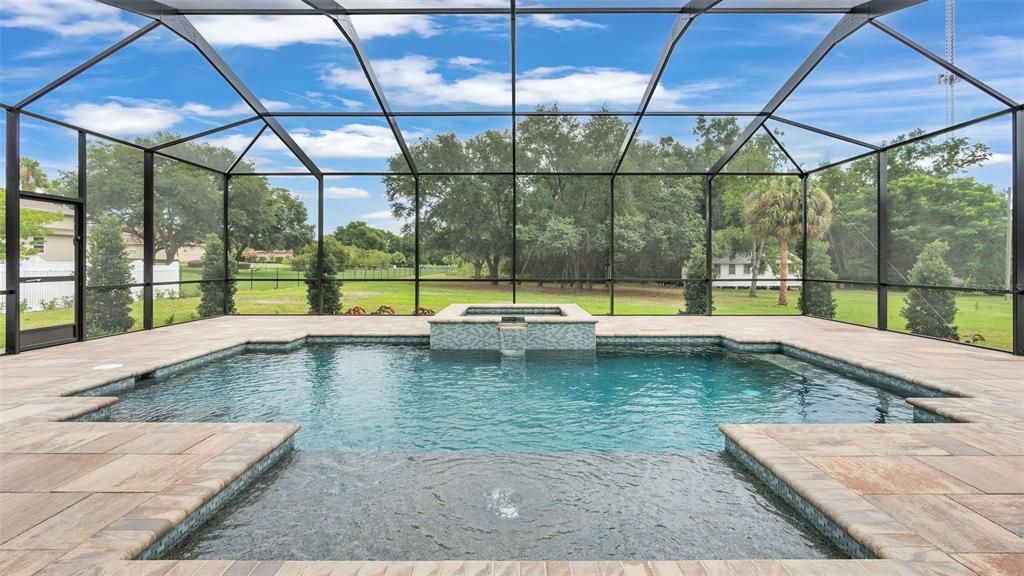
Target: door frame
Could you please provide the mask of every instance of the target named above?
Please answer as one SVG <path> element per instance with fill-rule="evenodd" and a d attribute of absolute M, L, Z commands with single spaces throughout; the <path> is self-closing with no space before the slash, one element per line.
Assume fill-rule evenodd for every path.
<path fill-rule="evenodd" d="M 18 342 L 20 351 L 24 351 L 84 340 L 85 294 L 85 254 L 86 256 L 84 203 L 81 198 L 26 191 L 19 191 L 19 213 L 21 200 L 26 200 L 68 206 L 74 208 L 74 230 L 73 235 L 75 272 L 73 277 L 60 277 L 63 281 L 74 280 L 74 292 L 75 314 L 73 323 L 24 330 L 19 324 Z M 16 279 L 18 294 L 26 278 L 22 277 L 20 271 Z M 28 281 L 45 282 L 56 280 L 48 280 L 44 277 L 29 277 Z M 20 304 L 17 313 L 21 315 Z"/>

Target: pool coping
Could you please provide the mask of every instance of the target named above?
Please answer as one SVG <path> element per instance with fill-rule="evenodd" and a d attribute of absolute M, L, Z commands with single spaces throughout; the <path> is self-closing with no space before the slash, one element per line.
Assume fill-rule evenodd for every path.
<path fill-rule="evenodd" d="M 950 437 L 942 442 L 963 442 L 967 435 L 970 447 L 995 459 L 1018 457 L 1023 418 L 1006 401 L 1021 399 L 1023 364 L 1000 353 L 997 358 L 944 343 L 923 343 L 906 335 L 907 343 L 888 335 L 882 349 L 891 344 L 915 369 L 887 363 L 853 348 L 828 341 L 835 330 L 822 331 L 820 340 L 804 341 L 777 327 L 834 328 L 834 323 L 801 318 L 801 322 L 745 319 L 747 325 L 725 320 L 694 326 L 692 322 L 655 319 L 612 321 L 603 318 L 598 323 L 600 344 L 614 344 L 629 336 L 629 343 L 655 342 L 714 343 L 747 351 L 780 351 L 814 363 L 865 370 L 943 394 L 943 398 L 912 398 L 908 402 L 939 417 L 964 423 L 953 424 L 884 425 L 889 431 L 876 430 L 869 425 L 827 425 L 799 427 L 806 438 L 825 438 L 826 445 L 840 431 L 888 440 L 923 434 Z M 59 395 L 27 394 L 15 375 L 15 386 L 0 386 L 4 405 L 10 405 L 10 394 L 25 395 L 25 404 L 0 411 L 0 431 L 10 431 L 14 422 L 43 422 L 84 416 L 117 400 L 101 396 L 75 396 L 84 391 L 115 393 L 140 377 L 160 377 L 178 369 L 248 349 L 291 349 L 310 343 L 337 341 L 338 331 L 348 334 L 348 342 L 425 342 L 425 322 L 390 322 L 373 325 L 341 322 L 328 327 L 309 318 L 298 327 L 294 322 L 237 322 L 232 318 L 194 323 L 286 328 L 248 339 L 231 330 L 215 339 L 215 350 L 180 349 L 158 361 L 111 370 L 105 378 L 55 378 Z M 774 477 L 839 526 L 857 542 L 865 541 L 872 554 L 919 568 L 925 565 L 952 571 L 994 567 L 1005 561 L 1016 570 L 1023 551 L 1009 545 L 1009 551 L 982 550 L 967 554 L 916 541 L 914 546 L 884 546 L 892 537 L 873 539 L 862 523 L 848 521 L 852 508 L 834 504 L 861 499 L 872 513 L 880 511 L 865 495 L 854 492 L 810 463 L 805 455 L 771 435 L 794 427 L 783 425 L 725 425 L 721 426 L 731 453 L 744 455 Z M 880 333 L 867 329 L 841 327 L 842 332 L 868 331 L 855 336 L 878 339 Z M 925 452 L 957 456 L 926 442 Z M 875 524 L 890 526 L 899 521 L 886 515 Z M 863 574 L 862 564 L 849 564 L 851 573 Z M 948 364 L 951 357 L 966 364 L 958 368 Z M 0 374 L 4 374 L 9 359 L 0 359 Z M 1002 443 L 1007 449 L 992 449 L 990 442 Z M 917 535 L 913 529 L 905 529 L 907 539 Z M 96 347 L 97 340 L 74 346 Z M 163 330 L 186 332 L 183 326 Z M 916 432 L 903 429 L 907 426 L 922 427 Z M 105 423 L 79 423 L 88 426 L 101 426 Z M 48 426 L 76 426 L 74 422 Z M 906 455 L 907 446 L 901 446 L 899 452 Z M 645 564 L 648 573 L 654 564 Z"/>

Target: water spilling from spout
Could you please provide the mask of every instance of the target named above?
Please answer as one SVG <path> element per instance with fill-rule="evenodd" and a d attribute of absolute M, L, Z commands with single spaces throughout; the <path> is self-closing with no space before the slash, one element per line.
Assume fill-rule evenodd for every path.
<path fill-rule="evenodd" d="M 527 340 L 527 324 L 521 322 L 502 322 L 498 324 L 498 328 L 500 341 L 500 350 L 503 356 L 525 356 Z"/>

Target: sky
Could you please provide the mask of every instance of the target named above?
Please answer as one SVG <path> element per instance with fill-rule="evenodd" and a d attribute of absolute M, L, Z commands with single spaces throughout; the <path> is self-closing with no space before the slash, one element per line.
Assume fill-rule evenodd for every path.
<path fill-rule="evenodd" d="M 126 139 L 151 136 L 162 131 L 186 135 L 251 116 L 251 111 L 190 44 L 160 27 L 30 106 L 30 110 Z M 473 15 L 353 16 L 353 23 L 393 111 L 511 111 L 512 105 L 510 26 L 508 17 Z M 518 16 L 516 101 L 519 112 L 556 104 L 565 111 L 635 111 L 675 20 L 673 15 L 542 14 Z M 698 16 L 676 47 L 648 109 L 654 111 L 758 112 L 838 20 L 839 15 L 711 15 Z M 945 88 L 936 81 L 942 69 L 878 30 L 867 26 L 839 44 L 779 109 L 778 115 L 876 144 L 916 128 L 934 130 L 946 126 Z M 378 112 L 379 107 L 351 49 L 330 20 L 319 16 L 193 16 L 192 21 L 269 110 L 294 112 Z M 41 0 L 0 4 L 0 101 L 10 105 L 147 23 L 147 19 L 89 0 Z M 1019 0 L 975 0 L 959 3 L 957 65 L 1019 102 L 1024 99 L 1024 3 Z M 286 118 L 280 121 L 313 160 L 327 171 L 382 171 L 399 146 L 383 118 Z M 327 186 L 326 228 L 359 219 L 395 231 L 402 225 L 391 218 L 378 177 L 331 177 Z M 51 176 L 75 166 L 75 133 L 40 122 L 23 119 L 23 154 L 39 159 Z M 943 53 L 943 0 L 932 0 L 884 18 L 883 22 L 938 54 Z M 863 148 L 773 122 L 787 148 L 805 168 L 864 152 Z M 398 125 L 409 143 L 451 130 L 465 137 L 486 129 L 508 129 L 510 117 L 399 117 Z M 989 164 L 972 172 L 979 179 L 1005 187 L 1010 178 L 1008 123 L 1005 118 L 966 129 L 962 134 L 988 142 L 995 153 Z M 247 156 L 261 171 L 295 171 L 302 167 L 268 130 Z M 955 87 L 955 121 L 960 122 L 1002 109 L 1000 103 L 962 81 Z M 653 139 L 668 135 L 691 142 L 692 118 L 646 117 L 639 137 Z M 253 123 L 203 140 L 242 152 L 260 127 Z M 312 178 L 288 178 L 273 182 L 293 189 L 316 212 L 316 185 Z M 433 5 L 484 6 L 497 0 L 461 0 Z M 523 5 L 572 5 L 570 0 L 519 3 Z"/>

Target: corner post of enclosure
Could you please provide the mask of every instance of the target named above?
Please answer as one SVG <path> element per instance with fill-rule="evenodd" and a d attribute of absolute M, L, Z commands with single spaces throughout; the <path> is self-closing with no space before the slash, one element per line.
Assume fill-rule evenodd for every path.
<path fill-rule="evenodd" d="M 1013 283 L 1012 287 L 1014 295 L 1013 314 L 1014 323 L 1013 330 L 1013 346 L 1014 354 L 1024 357 L 1024 108 L 1018 108 L 1013 114 L 1012 124 L 1013 128 L 1013 142 L 1012 151 L 1013 157 L 1012 204 L 1013 228 Z"/>
<path fill-rule="evenodd" d="M 616 249 L 615 242 L 615 175 L 613 174 L 610 179 L 609 200 L 609 239 L 608 262 L 607 273 L 609 285 L 609 315 L 615 315 L 615 271 L 614 266 Z"/>
<path fill-rule="evenodd" d="M 20 186 L 20 112 L 8 109 L 5 113 L 6 139 L 5 210 L 5 224 L 7 237 L 5 259 L 6 257 L 6 353 L 15 354 L 19 352 L 20 315 L 19 294 L 20 234 L 19 194 Z"/>
<path fill-rule="evenodd" d="M 76 294 L 75 292 L 77 337 L 79 341 L 85 340 L 86 316 L 86 276 L 87 242 L 86 212 L 88 207 L 87 202 L 87 134 L 79 129 L 77 147 L 78 197 L 82 202 L 76 213 L 76 257 L 78 261 L 76 280 Z"/>
<path fill-rule="evenodd" d="M 154 295 L 153 278 L 153 269 L 155 261 L 155 233 L 154 224 L 155 220 L 154 203 L 154 153 L 149 150 L 144 152 L 143 199 L 143 246 L 144 251 L 143 260 L 144 264 L 143 279 L 143 328 L 148 330 L 153 328 L 153 299 Z"/>
<path fill-rule="evenodd" d="M 877 282 L 877 313 L 876 321 L 878 330 L 887 330 L 888 278 L 889 247 L 888 220 L 888 180 L 887 171 L 888 163 L 886 150 L 882 150 L 877 153 L 876 175 L 877 195 L 876 219 L 877 225 L 876 234 L 877 256 L 876 266 Z"/>
<path fill-rule="evenodd" d="M 317 255 L 315 281 L 317 284 L 317 290 L 318 298 L 316 314 L 323 314 L 324 306 L 324 290 L 326 283 L 324 261 L 325 257 L 324 234 L 324 178 L 322 174 L 317 175 L 318 187 L 318 222 Z"/>
<path fill-rule="evenodd" d="M 511 83 L 511 140 L 512 154 L 511 158 L 512 170 L 512 204 L 511 208 L 512 230 L 512 242 L 511 251 L 512 257 L 511 268 L 512 290 L 512 301 L 514 305 L 517 301 L 518 269 L 517 234 L 518 219 L 518 190 L 517 145 L 517 20 L 517 0 L 509 0 L 510 6 L 510 51 Z"/>
<path fill-rule="evenodd" d="M 414 307 L 413 314 L 418 315 L 420 308 L 420 177 L 414 176 L 414 258 Z"/>
<path fill-rule="evenodd" d="M 233 280 L 230 276 L 230 256 L 229 213 L 229 208 L 230 204 L 229 199 L 231 174 L 224 174 L 223 177 L 222 213 L 223 255 L 223 314 L 227 315 L 231 313 L 229 297 Z"/>
<path fill-rule="evenodd" d="M 712 261 L 713 257 L 712 242 L 712 187 L 713 175 L 708 175 L 705 179 L 705 236 L 704 240 L 705 248 L 705 273 L 704 282 L 706 286 L 706 311 L 705 315 L 711 316 L 713 308 L 713 274 Z"/>
<path fill-rule="evenodd" d="M 801 301 L 803 304 L 800 311 L 801 315 L 806 315 L 805 311 L 808 307 L 808 294 L 807 290 L 809 274 L 809 265 L 808 261 L 809 247 L 810 240 L 808 236 L 808 219 L 809 215 L 808 192 L 808 175 L 805 173 L 800 173 L 802 217 L 801 276 Z"/>

